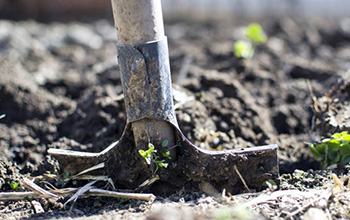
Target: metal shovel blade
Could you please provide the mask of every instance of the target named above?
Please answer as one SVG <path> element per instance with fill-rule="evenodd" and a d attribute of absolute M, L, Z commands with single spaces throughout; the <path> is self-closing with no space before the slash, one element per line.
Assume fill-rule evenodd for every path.
<path fill-rule="evenodd" d="M 151 191 L 155 191 L 159 193 L 170 193 L 182 188 L 193 188 L 200 189 L 203 183 L 212 185 L 219 191 L 225 189 L 229 192 L 236 193 L 245 191 L 247 187 L 252 190 L 261 190 L 264 186 L 265 181 L 276 180 L 278 176 L 277 145 L 271 145 L 223 151 L 209 151 L 201 149 L 193 145 L 186 138 L 178 143 L 176 148 L 177 154 L 177 158 L 170 162 L 167 168 L 159 169 L 156 174 L 161 178 L 151 186 Z M 111 145 L 103 151 L 99 153 L 90 153 L 49 148 L 48 153 L 58 160 L 63 171 L 68 172 L 73 175 L 78 173 L 88 168 L 101 163 L 105 164 L 103 169 L 96 170 L 91 173 L 93 175 L 107 175 L 113 180 L 116 188 L 132 189 L 136 189 L 145 181 L 154 175 L 145 161 L 140 155 L 135 146 L 130 124 L 128 124 L 120 140 Z"/>

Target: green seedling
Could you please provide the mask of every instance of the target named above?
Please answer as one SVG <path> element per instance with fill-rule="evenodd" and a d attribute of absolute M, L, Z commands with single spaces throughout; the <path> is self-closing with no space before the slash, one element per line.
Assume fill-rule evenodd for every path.
<path fill-rule="evenodd" d="M 249 26 L 245 28 L 244 33 L 246 40 L 240 40 L 235 42 L 234 47 L 234 55 L 238 58 L 244 58 L 244 59 L 248 58 L 252 58 L 255 52 L 255 51 L 254 47 L 257 45 L 265 42 L 267 38 L 265 33 L 260 25 L 256 23 L 253 23 L 249 25 Z"/>
<path fill-rule="evenodd" d="M 254 49 L 251 43 L 244 41 L 236 41 L 234 45 L 234 55 L 238 58 L 252 58 L 254 54 Z"/>
<path fill-rule="evenodd" d="M 266 36 L 262 28 L 259 24 L 255 23 L 252 23 L 246 28 L 245 33 L 245 37 L 253 43 L 256 44 L 264 43 L 266 40 Z"/>
<path fill-rule="evenodd" d="M 171 159 L 170 152 L 171 151 L 166 151 L 162 153 L 162 155 L 164 158 Z"/>
<path fill-rule="evenodd" d="M 350 162 L 350 134 L 346 131 L 339 133 L 332 134 L 331 138 L 324 138 L 319 142 L 315 144 L 309 144 L 310 150 L 314 158 L 321 163 L 322 168 L 325 169 L 330 166 L 338 163 L 345 164 Z"/>
<path fill-rule="evenodd" d="M 15 181 L 13 181 L 10 183 L 10 186 L 13 190 L 17 190 L 19 185 L 19 183 Z"/>
<path fill-rule="evenodd" d="M 156 168 L 154 172 L 155 173 L 161 168 L 166 168 L 168 167 L 168 163 L 166 163 L 164 159 L 162 159 L 157 155 L 157 151 L 152 143 L 149 143 L 148 148 L 145 152 L 145 150 L 139 150 L 139 154 L 146 160 L 147 164 L 151 165 L 152 161 L 156 166 Z M 170 154 L 171 153 L 167 150 L 161 155 L 165 158 L 171 159 Z M 163 147 L 168 145 L 167 141 L 163 141 L 162 144 Z"/>
<path fill-rule="evenodd" d="M 150 165 L 152 161 L 152 152 L 153 154 L 155 150 L 156 152 L 154 145 L 150 143 L 149 142 L 148 150 L 144 151 L 145 150 L 139 150 L 139 154 L 146 160 L 147 164 L 149 164 Z"/>
<path fill-rule="evenodd" d="M 161 145 L 163 146 L 161 147 L 167 147 L 168 145 L 168 140 L 164 140 Z"/>

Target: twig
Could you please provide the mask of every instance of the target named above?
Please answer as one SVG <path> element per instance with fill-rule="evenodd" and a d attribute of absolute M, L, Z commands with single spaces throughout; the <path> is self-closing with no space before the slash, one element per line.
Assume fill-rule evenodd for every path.
<path fill-rule="evenodd" d="M 237 174 L 241 180 L 247 190 L 250 191 L 250 190 L 245 181 L 243 177 L 239 171 L 236 165 L 234 165 L 234 169 Z"/>
<path fill-rule="evenodd" d="M 101 163 L 86 169 L 75 175 L 70 178 L 71 179 L 75 179 L 77 177 L 92 171 L 103 168 L 105 167 L 105 163 L 103 163 L 105 162 Z"/>
<path fill-rule="evenodd" d="M 43 198 L 43 196 L 42 195 L 35 192 L 4 192 L 0 193 L 0 201 L 13 201 L 24 200 L 26 198 L 33 198 L 31 199 Z"/>
<path fill-rule="evenodd" d="M 27 178 L 23 178 L 21 182 L 21 185 L 30 190 L 37 192 L 37 193 L 42 195 L 45 198 L 53 198 L 58 197 L 58 196 L 48 191 L 47 191 L 34 183 L 28 179 Z"/>
<path fill-rule="evenodd" d="M 120 198 L 133 199 L 150 201 L 154 201 L 156 197 L 152 194 L 146 193 L 130 193 L 111 191 L 99 189 L 91 189 L 84 193 L 84 195 L 89 196 L 96 196 L 107 197 Z M 29 198 L 34 199 L 43 198 L 43 195 L 42 195 L 37 192 L 4 192 L 0 193 L 0 201 L 15 201 L 22 200 L 25 198 Z M 64 188 L 62 189 L 52 190 L 49 192 L 65 197 L 70 196 L 77 192 L 79 190 L 76 188 Z"/>
<path fill-rule="evenodd" d="M 79 197 L 80 196 L 89 190 L 93 188 L 93 186 L 91 186 L 97 182 L 97 180 L 94 181 L 90 182 L 84 186 L 79 189 L 73 196 L 64 203 L 64 207 L 66 207 L 66 206 L 69 202 L 73 201 L 73 203 L 70 209 L 71 211 L 72 209 L 74 205 L 74 204 Z"/>
<path fill-rule="evenodd" d="M 310 94 L 311 97 L 313 101 L 314 108 L 316 112 L 316 113 L 320 113 L 320 110 L 318 104 L 319 104 L 317 99 L 314 93 L 312 85 L 310 80 L 306 80 L 307 84 Z"/>
<path fill-rule="evenodd" d="M 101 196 L 118 198 L 135 199 L 139 200 L 154 201 L 156 197 L 152 194 L 146 193 L 129 193 L 117 192 L 100 189 L 92 189 L 87 192 L 87 195 L 94 196 Z"/>
<path fill-rule="evenodd" d="M 151 185 L 155 182 L 159 180 L 160 179 L 158 175 L 154 175 L 156 176 L 153 176 L 148 179 L 138 186 L 135 190 L 136 191 L 143 189 Z"/>
<path fill-rule="evenodd" d="M 42 175 L 41 175 L 33 177 L 33 179 L 38 180 L 42 180 L 46 178 L 47 179 L 55 179 L 55 181 L 58 177 L 58 175 L 54 174 L 44 174 Z"/>
<path fill-rule="evenodd" d="M 50 183 L 46 181 L 41 181 L 42 184 L 45 184 L 45 186 L 48 190 L 49 189 L 53 190 L 58 189 Z"/>
<path fill-rule="evenodd" d="M 114 183 L 112 179 L 107 176 L 102 176 L 104 175 L 99 176 L 89 175 L 79 175 L 81 176 L 77 176 L 73 178 L 73 177 L 70 179 L 79 180 L 92 180 L 105 181 L 109 183 L 114 190 L 116 189 Z"/>
<path fill-rule="evenodd" d="M 66 182 L 62 185 L 65 186 L 70 180 L 79 179 L 80 179 L 80 176 L 82 176 L 87 173 L 95 170 L 104 168 L 105 167 L 105 163 L 103 162 L 88 168 L 82 171 L 77 174 L 72 176 L 67 179 L 65 179 Z M 108 176 L 107 179 L 105 178 L 101 179 L 97 179 L 98 180 L 108 180 Z M 114 189 L 114 182 L 112 185 Z M 96 179 L 96 178 L 90 178 L 92 179 Z M 96 177 L 98 178 L 101 176 Z"/>

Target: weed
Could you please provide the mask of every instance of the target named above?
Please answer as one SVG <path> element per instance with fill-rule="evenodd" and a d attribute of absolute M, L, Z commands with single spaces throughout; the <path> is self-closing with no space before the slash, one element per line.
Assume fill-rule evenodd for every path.
<path fill-rule="evenodd" d="M 13 181 L 10 183 L 10 186 L 13 190 L 17 190 L 19 185 L 19 183 L 15 181 Z"/>
<path fill-rule="evenodd" d="M 259 44 L 265 42 L 267 38 L 262 28 L 259 24 L 255 23 L 252 23 L 246 27 L 244 31 L 246 40 L 240 40 L 235 42 L 234 45 L 234 51 L 233 49 L 234 55 L 238 58 L 244 58 L 244 59 L 248 58 L 252 58 L 255 52 L 255 51 L 254 47 Z"/>
<path fill-rule="evenodd" d="M 314 158 L 321 163 L 322 168 L 324 169 L 332 165 L 340 163 L 345 164 L 350 162 L 350 134 L 346 131 L 342 132 L 333 134 L 330 138 L 324 138 L 319 142 L 315 144 L 309 144 L 310 150 Z"/>
<path fill-rule="evenodd" d="M 245 32 L 245 37 L 255 44 L 264 43 L 266 40 L 266 36 L 262 28 L 259 24 L 255 23 L 251 23 L 246 29 Z"/>
<path fill-rule="evenodd" d="M 234 45 L 234 55 L 238 58 L 252 58 L 254 54 L 254 49 L 251 43 L 244 41 L 236 41 Z"/>
<path fill-rule="evenodd" d="M 154 153 L 155 149 L 154 145 L 150 143 L 149 142 L 148 148 L 149 149 L 145 151 L 143 150 L 139 150 L 139 154 L 146 160 L 147 164 L 149 164 L 150 165 L 152 161 L 152 153 Z"/>
<path fill-rule="evenodd" d="M 150 143 L 148 144 L 148 148 L 145 152 L 145 150 L 139 150 L 139 154 L 146 160 L 147 164 L 151 165 L 152 161 L 156 166 L 156 168 L 154 172 L 155 173 L 161 168 L 166 168 L 168 167 L 168 163 L 166 163 L 164 159 L 162 159 L 157 155 L 157 151 L 152 143 Z M 170 154 L 171 153 L 167 150 L 162 153 L 162 157 L 164 158 L 171 159 Z M 167 147 L 168 143 L 168 141 L 166 140 L 162 142 L 162 147 Z"/>

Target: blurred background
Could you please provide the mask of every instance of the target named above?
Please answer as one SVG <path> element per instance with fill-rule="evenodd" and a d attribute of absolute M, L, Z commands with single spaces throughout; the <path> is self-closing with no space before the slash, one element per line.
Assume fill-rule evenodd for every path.
<path fill-rule="evenodd" d="M 189 17 L 204 18 L 219 18 L 246 17 L 275 16 L 302 16 L 309 17 L 311 16 L 342 17 L 350 15 L 350 1 L 338 0 L 310 0 L 306 1 L 300 0 L 287 0 L 283 1 L 277 0 L 162 0 L 165 19 L 170 19 L 182 17 L 189 18 Z M 0 18 L 18 20 L 31 18 L 42 22 L 55 21 L 62 21 L 77 20 L 86 21 L 105 18 L 112 19 L 111 5 L 110 0 L 53 0 L 49 1 L 45 0 L 0 0 Z"/>

